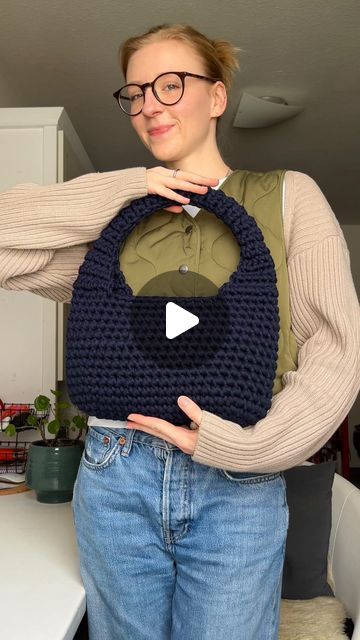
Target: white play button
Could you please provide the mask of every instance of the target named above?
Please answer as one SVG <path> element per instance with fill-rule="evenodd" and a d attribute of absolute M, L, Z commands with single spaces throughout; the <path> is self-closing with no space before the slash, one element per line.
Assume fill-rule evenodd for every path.
<path fill-rule="evenodd" d="M 170 302 L 166 304 L 166 336 L 168 339 L 172 339 L 181 334 L 187 331 L 199 323 L 199 318 L 181 307 L 174 303 Z"/>

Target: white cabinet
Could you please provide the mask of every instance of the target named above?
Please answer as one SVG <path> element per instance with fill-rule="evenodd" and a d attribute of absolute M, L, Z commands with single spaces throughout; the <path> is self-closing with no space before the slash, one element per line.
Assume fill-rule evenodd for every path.
<path fill-rule="evenodd" d="M 63 380 L 64 368 L 64 321 L 67 305 L 44 299 L 30 292 L 11 292 L 0 289 L 0 398 L 5 402 L 32 402 L 35 396 L 41 393 L 48 395 L 51 388 L 56 388 L 58 380 Z M 36 108 L 0 108 L 0 192 L 20 183 L 53 184 L 69 180 L 95 170 L 72 124 L 63 107 L 40 107 Z"/>

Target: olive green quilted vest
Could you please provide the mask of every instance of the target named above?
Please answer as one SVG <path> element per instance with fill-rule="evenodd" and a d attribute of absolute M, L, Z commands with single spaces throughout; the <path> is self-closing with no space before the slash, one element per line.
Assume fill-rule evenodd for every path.
<path fill-rule="evenodd" d="M 219 287 L 229 280 L 230 275 L 236 270 L 240 259 L 240 247 L 229 227 L 214 214 L 202 208 L 194 218 L 185 211 L 181 214 L 176 214 L 163 210 L 157 211 L 144 220 L 129 234 L 120 250 L 120 267 L 135 296 L 151 278 L 168 271 L 179 270 L 180 266 L 186 265 L 191 272 L 201 274 Z M 262 173 L 236 169 L 220 186 L 224 193 L 232 197 L 243 206 L 249 214 L 255 218 L 273 258 L 276 270 L 279 301 L 280 326 L 277 369 L 272 394 L 278 393 L 282 388 L 282 376 L 284 372 L 297 369 L 297 346 L 291 327 L 288 278 L 282 216 L 282 188 L 285 170 L 276 170 Z"/>

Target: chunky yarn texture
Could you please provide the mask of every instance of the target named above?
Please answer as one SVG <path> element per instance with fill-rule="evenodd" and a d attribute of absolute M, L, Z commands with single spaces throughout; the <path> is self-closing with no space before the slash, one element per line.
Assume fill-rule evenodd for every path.
<path fill-rule="evenodd" d="M 209 189 L 205 196 L 181 191 L 193 205 L 210 210 L 230 227 L 240 246 L 241 258 L 237 269 L 213 297 L 195 297 L 134 296 L 119 267 L 119 250 L 128 235 L 141 220 L 174 202 L 163 197 L 152 195 L 137 199 L 121 210 L 101 234 L 85 257 L 74 285 L 67 331 L 66 375 L 70 398 L 78 408 L 101 419 L 125 420 L 130 412 L 163 418 L 176 425 L 189 425 L 191 421 L 177 406 L 178 395 L 187 395 L 203 409 L 244 426 L 252 425 L 265 416 L 271 404 L 273 383 L 276 370 L 279 328 L 278 294 L 273 260 L 254 219 L 236 201 L 219 190 Z M 132 323 L 134 305 L 140 305 L 143 312 L 136 315 L 145 339 L 152 339 L 151 327 L 165 317 L 166 302 L 174 302 L 200 317 L 199 326 L 170 341 L 154 336 L 157 357 L 155 362 L 146 356 L 135 338 Z M 225 305 L 227 310 L 227 329 L 225 338 L 210 359 L 206 359 L 206 346 L 201 339 L 201 312 L 212 321 L 214 341 L 221 327 L 222 319 L 220 311 Z M 204 362 L 195 367 L 181 367 L 169 362 L 170 342 L 176 345 L 179 365 L 181 365 L 181 349 L 185 360 L 189 360 L 189 354 L 204 355 Z"/>

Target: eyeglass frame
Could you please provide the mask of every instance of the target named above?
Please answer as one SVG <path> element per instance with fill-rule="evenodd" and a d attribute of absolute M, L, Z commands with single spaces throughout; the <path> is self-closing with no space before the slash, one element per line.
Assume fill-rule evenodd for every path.
<path fill-rule="evenodd" d="M 214 83 L 219 81 L 222 82 L 220 78 L 213 79 L 205 76 L 183 71 L 179 72 L 171 71 L 160 73 L 152 82 L 146 82 L 141 85 L 136 83 L 128 83 L 113 93 L 113 95 L 117 103 L 123 112 L 131 117 L 137 116 L 142 112 L 144 104 L 139 112 L 134 114 L 128 113 L 122 106 L 119 99 L 120 94 L 123 89 L 129 86 L 134 86 L 139 87 L 143 95 L 144 102 L 145 104 L 145 89 L 151 86 L 153 94 L 158 101 L 165 106 L 172 106 L 178 103 L 184 95 L 185 87 L 185 77 L 193 77 L 206 80 Z M 170 74 L 176 75 L 180 78 L 182 85 L 182 91 L 178 100 L 170 104 L 165 103 L 161 101 L 156 92 L 154 86 L 157 80 L 161 77 Z"/>

